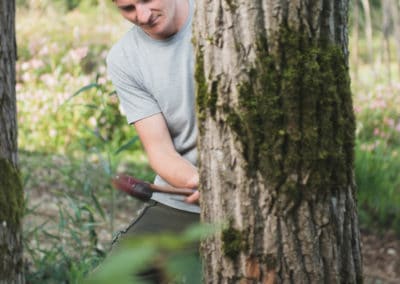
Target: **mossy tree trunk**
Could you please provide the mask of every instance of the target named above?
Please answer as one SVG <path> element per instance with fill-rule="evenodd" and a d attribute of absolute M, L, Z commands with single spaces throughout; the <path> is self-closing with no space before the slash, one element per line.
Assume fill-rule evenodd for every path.
<path fill-rule="evenodd" d="M 17 133 L 16 110 L 15 77 L 16 46 L 15 41 L 15 2 L 8 0 L 0 0 L 0 283 L 24 283 L 22 252 L 21 229 L 21 220 L 23 209 L 23 193 L 17 163 Z"/>
<path fill-rule="evenodd" d="M 353 150 L 355 127 L 348 68 L 348 33 L 347 26 L 348 0 L 329 1 L 299 0 L 256 0 L 252 1 L 222 0 L 197 1 L 194 31 L 194 42 L 196 54 L 197 105 L 200 132 L 199 147 L 202 219 L 206 222 L 216 223 L 225 222 L 223 230 L 202 244 L 205 283 L 362 283 L 362 268 L 355 191 Z"/>

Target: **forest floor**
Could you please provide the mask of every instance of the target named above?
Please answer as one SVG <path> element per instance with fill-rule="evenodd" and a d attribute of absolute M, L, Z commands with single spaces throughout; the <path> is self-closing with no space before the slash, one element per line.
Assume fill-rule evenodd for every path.
<path fill-rule="evenodd" d="M 40 182 L 35 182 L 32 178 L 25 182 L 26 207 L 29 211 L 26 215 L 24 221 L 25 257 L 26 261 L 33 271 L 39 262 L 42 266 L 46 261 L 32 258 L 36 251 L 40 251 L 42 256 L 50 256 L 52 252 L 42 247 L 46 244 L 54 243 L 53 247 L 61 248 L 57 245 L 61 239 L 64 247 L 69 247 L 81 252 L 80 258 L 85 248 L 85 241 L 77 246 L 75 242 L 78 235 L 81 242 L 85 235 L 82 231 L 87 230 L 88 223 L 81 222 L 85 212 L 78 209 L 92 207 L 92 200 L 82 200 L 82 194 L 79 190 L 72 191 L 70 186 L 66 186 L 60 174 L 61 165 L 66 163 L 58 161 L 48 167 L 38 167 L 28 157 L 23 156 L 24 162 L 22 168 L 23 172 L 29 172 L 31 176 L 42 177 Z M 395 234 L 390 230 L 378 232 L 372 229 L 361 229 L 363 261 L 363 268 L 366 284 L 389 284 L 400 283 L 400 236 Z M 114 200 L 115 208 L 113 232 L 123 229 L 132 221 L 140 208 L 137 201 L 121 193 L 117 192 Z M 109 222 L 95 215 L 97 225 L 96 229 L 99 245 L 103 251 L 107 251 L 112 239 Z M 98 195 L 99 207 L 103 207 L 106 215 L 110 213 L 110 199 L 105 196 L 101 197 L 100 189 L 97 193 Z M 91 176 L 87 173 L 83 173 L 85 180 Z M 81 217 L 77 222 L 76 216 Z M 70 220 L 65 216 L 72 216 Z M 48 164 L 48 161 L 41 164 Z M 43 156 L 40 161 L 44 161 Z M 66 172 L 65 168 L 62 172 Z"/>
<path fill-rule="evenodd" d="M 363 229 L 361 230 L 363 263 L 364 267 L 363 269 L 366 284 L 381 284 L 379 283 L 391 284 L 400 283 L 400 238 L 392 232 L 374 232 Z"/>
<path fill-rule="evenodd" d="M 362 246 L 363 260 L 365 280 L 365 284 L 389 284 L 400 283 L 400 238 L 396 237 L 394 233 L 390 232 L 377 233 L 366 230 L 361 230 Z M 119 211 L 116 215 L 115 225 L 117 229 L 122 229 L 133 218 L 126 213 Z M 106 228 L 99 235 L 99 240 L 103 247 L 107 247 L 107 243 L 111 241 L 110 234 L 106 233 Z M 42 201 L 47 200 L 51 200 L 54 198 L 46 194 L 42 194 L 38 195 L 34 194 L 31 200 L 34 204 L 38 204 L 39 199 Z M 52 210 L 47 207 L 45 216 L 57 216 L 58 212 L 56 207 L 52 207 Z M 43 215 L 40 214 L 40 210 L 38 210 L 35 218 L 39 218 L 42 219 Z M 32 216 L 29 218 L 32 223 L 32 221 Z M 120 205 L 118 210 L 121 209 Z M 41 221 L 37 221 L 39 224 Z"/>

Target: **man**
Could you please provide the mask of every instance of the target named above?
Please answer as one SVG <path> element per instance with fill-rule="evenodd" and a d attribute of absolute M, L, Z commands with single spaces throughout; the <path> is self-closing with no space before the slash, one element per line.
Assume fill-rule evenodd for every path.
<path fill-rule="evenodd" d="M 199 179 L 196 166 L 197 153 L 196 148 L 197 128 L 194 107 L 194 80 L 193 75 L 194 63 L 191 39 L 191 29 L 194 6 L 194 0 L 113 0 L 123 17 L 135 25 L 112 47 L 107 58 L 108 73 L 116 89 L 122 107 L 129 123 L 134 125 L 146 152 L 151 166 L 157 174 L 154 183 L 161 185 L 169 184 L 175 187 L 197 189 Z M 166 232 L 180 232 L 190 225 L 199 221 L 199 208 L 198 203 L 199 193 L 196 191 L 187 198 L 179 195 L 162 193 L 154 193 L 152 199 L 139 216 L 121 235 Z"/>

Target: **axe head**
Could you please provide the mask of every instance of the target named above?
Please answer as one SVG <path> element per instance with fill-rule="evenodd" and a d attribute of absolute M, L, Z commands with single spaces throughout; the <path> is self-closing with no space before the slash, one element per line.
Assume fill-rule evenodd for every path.
<path fill-rule="evenodd" d="M 133 177 L 128 175 L 123 174 L 119 175 L 118 175 L 112 179 L 112 184 L 115 188 L 143 201 L 148 201 L 152 196 L 153 191 L 151 189 L 149 184 Z"/>

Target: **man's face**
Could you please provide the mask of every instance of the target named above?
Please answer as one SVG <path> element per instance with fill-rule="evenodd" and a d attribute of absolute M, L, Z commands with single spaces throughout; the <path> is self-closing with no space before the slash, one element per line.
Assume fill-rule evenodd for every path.
<path fill-rule="evenodd" d="M 115 3 L 123 17 L 141 28 L 145 32 L 150 36 L 156 39 L 164 39 L 176 33 L 182 26 L 186 18 L 185 10 L 181 5 L 187 3 L 187 1 L 171 0 L 114 0 Z"/>

